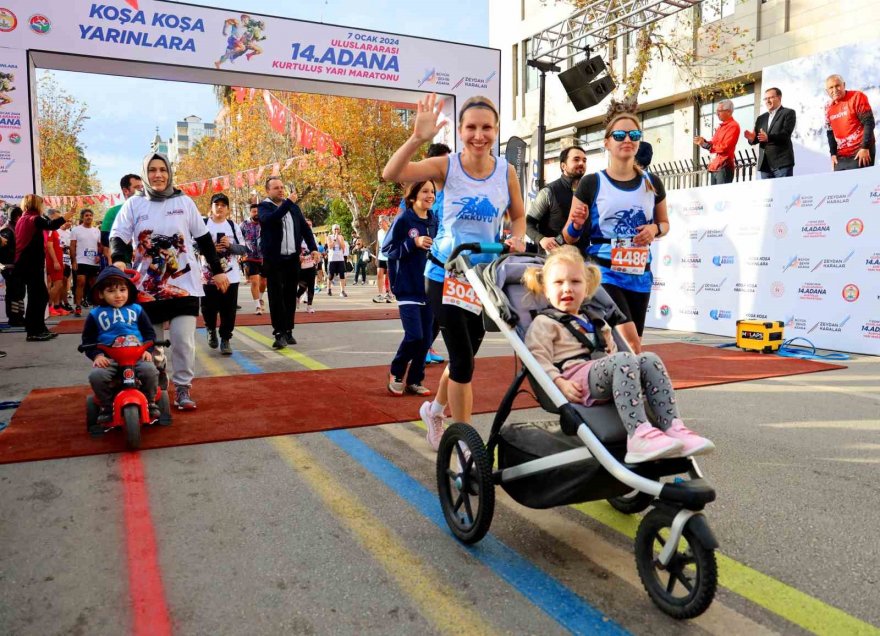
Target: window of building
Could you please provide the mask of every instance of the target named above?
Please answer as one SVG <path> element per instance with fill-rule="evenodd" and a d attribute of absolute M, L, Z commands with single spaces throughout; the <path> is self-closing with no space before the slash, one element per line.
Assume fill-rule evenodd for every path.
<path fill-rule="evenodd" d="M 577 133 L 577 144 L 584 148 L 587 159 L 587 173 L 594 172 L 605 168 L 607 163 L 604 146 L 604 124 L 596 124 L 584 128 L 580 128 Z"/>
<path fill-rule="evenodd" d="M 713 22 L 733 15 L 735 11 L 736 0 L 705 0 L 699 5 L 700 9 L 702 22 L 705 24 Z"/>
<path fill-rule="evenodd" d="M 525 88 L 525 92 L 529 92 L 538 88 L 538 73 L 537 69 L 528 65 L 527 62 L 531 53 L 531 39 L 523 40 L 522 46 L 523 52 L 523 72 Z"/>
<path fill-rule="evenodd" d="M 512 100 L 512 115 L 515 120 L 517 116 L 517 110 L 516 106 L 519 93 L 519 45 L 514 42 L 512 49 Z"/>
<path fill-rule="evenodd" d="M 642 114 L 642 127 L 645 141 L 650 142 L 653 152 L 652 165 L 675 160 L 673 143 L 674 127 L 674 107 L 670 105 L 647 111 Z"/>

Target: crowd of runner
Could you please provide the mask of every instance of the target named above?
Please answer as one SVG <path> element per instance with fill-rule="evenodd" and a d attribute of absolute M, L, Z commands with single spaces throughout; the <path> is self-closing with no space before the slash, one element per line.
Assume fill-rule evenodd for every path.
<path fill-rule="evenodd" d="M 53 339 L 43 316 L 94 315 L 93 302 L 107 299 L 95 283 L 106 269 L 115 266 L 137 291 L 127 302 L 141 308 L 161 342 L 168 333 L 172 374 L 166 374 L 166 356 L 160 346 L 152 354 L 163 387 L 173 382 L 175 406 L 183 411 L 197 408 L 191 392 L 195 360 L 196 317 L 203 316 L 208 347 L 230 356 L 242 282 L 248 285 L 255 315 L 270 314 L 275 350 L 294 345 L 295 313 L 300 305 L 313 314 L 318 292 L 348 298 L 347 279 L 354 273 L 353 285 L 367 285 L 370 265 L 376 264 L 376 292 L 373 303 L 397 303 L 404 335 L 390 366 L 386 388 L 392 396 L 433 396 L 419 408 L 429 443 L 436 451 L 449 413 L 455 421 L 470 423 L 472 414 L 474 365 L 485 331 L 478 306 L 454 295 L 470 286 L 463 278 L 451 286 L 443 266 L 456 244 L 504 240 L 512 253 L 526 250 L 526 215 L 515 168 L 494 153 L 500 123 L 496 107 L 487 97 L 471 97 L 460 108 L 457 131 L 463 148 L 456 154 L 443 144 L 429 144 L 422 160 L 415 160 L 444 126 L 442 103 L 433 94 L 420 101 L 412 136 L 388 159 L 382 178 L 404 185 L 399 214 L 378 217 L 377 240 L 370 244 L 355 233 L 349 237 L 334 223 L 325 237 L 317 237 L 297 203 L 299 195 L 274 174 L 264 182 L 265 199 L 252 192 L 244 220 L 234 222 L 226 193 L 215 193 L 205 217 L 187 195 L 173 186 L 173 169 L 166 156 L 154 152 L 145 158 L 141 175 L 126 174 L 119 184 L 127 201 L 107 211 L 99 226 L 91 208 L 65 213 L 44 209 L 41 197 L 28 194 L 0 229 L 0 261 L 7 284 L 6 311 L 10 326 L 24 326 L 29 343 Z M 640 133 L 637 120 L 627 115 L 614 118 L 605 133 L 610 159 L 609 170 L 581 179 L 559 242 L 578 243 L 591 214 L 597 214 L 587 255 L 600 267 L 604 285 L 622 311 L 621 331 L 638 354 L 651 272 L 620 274 L 610 261 L 601 218 L 610 204 L 608 196 L 623 198 L 646 213 L 633 224 L 630 249 L 646 251 L 656 235 L 668 233 L 663 184 L 633 163 Z M 424 385 L 426 364 L 445 362 L 432 348 L 437 335 L 441 333 L 450 359 L 436 388 Z M 474 254 L 474 264 L 495 258 L 488 254 Z M 597 198 L 598 181 L 610 184 Z"/>

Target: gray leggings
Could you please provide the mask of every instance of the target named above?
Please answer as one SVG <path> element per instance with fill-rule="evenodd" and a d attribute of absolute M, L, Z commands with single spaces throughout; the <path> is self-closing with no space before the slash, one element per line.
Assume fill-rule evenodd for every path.
<path fill-rule="evenodd" d="M 649 421 L 644 406 L 645 397 L 656 419 L 656 427 L 665 431 L 672 425 L 672 419 L 679 417 L 673 388 L 664 364 L 656 354 L 647 352 L 638 355 L 627 352 L 620 352 L 594 361 L 590 367 L 587 380 L 591 398 L 599 399 L 613 399 L 629 436 L 633 435 L 638 425 Z"/>

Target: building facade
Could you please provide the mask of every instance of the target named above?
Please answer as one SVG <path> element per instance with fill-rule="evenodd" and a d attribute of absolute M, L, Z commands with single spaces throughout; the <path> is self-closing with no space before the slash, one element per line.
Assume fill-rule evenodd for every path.
<path fill-rule="evenodd" d="M 744 89 L 734 100 L 734 117 L 744 130 L 752 130 L 756 116 L 762 112 L 763 69 L 834 48 L 876 38 L 880 19 L 875 0 L 707 0 L 699 6 L 658 22 L 657 31 L 670 39 L 688 28 L 700 64 L 709 72 L 742 82 Z M 576 8 L 566 1 L 516 0 L 490 0 L 490 46 L 502 49 L 501 143 L 515 134 L 530 143 L 530 167 L 526 193 L 533 193 L 539 104 L 538 71 L 526 65 L 531 53 L 530 38 L 571 15 Z M 694 81 L 664 57 L 654 56 L 639 93 L 639 111 L 646 140 L 654 147 L 653 165 L 676 161 L 696 161 L 701 155 L 692 142 L 695 135 L 710 137 L 718 122 L 714 116 L 715 103 L 711 97 L 701 103 L 693 98 Z M 545 181 L 558 177 L 558 154 L 562 148 L 576 143 L 587 148 L 589 172 L 604 167 L 603 123 L 609 99 L 589 109 L 576 111 L 555 73 L 546 73 L 545 156 Z M 634 64 L 634 37 L 619 37 L 607 46 L 596 47 L 591 54 L 598 55 L 619 74 L 624 74 Z M 740 29 L 743 34 L 737 42 L 721 41 L 708 36 L 719 23 Z M 822 103 L 798 103 L 798 95 L 783 89 L 783 105 L 800 112 L 824 108 Z M 584 56 L 580 55 L 560 64 L 563 71 Z M 827 73 L 847 74 L 848 68 L 827 68 Z M 696 29 L 692 26 L 696 17 L 704 25 Z M 749 149 L 747 142 L 741 138 L 739 149 Z M 846 87 L 859 90 L 865 88 L 848 83 Z"/>
<path fill-rule="evenodd" d="M 175 134 L 169 139 L 169 158 L 172 163 L 176 165 L 183 156 L 185 156 L 194 145 L 205 136 L 216 136 L 216 124 L 212 122 L 203 122 L 201 118 L 195 115 L 191 115 L 176 123 Z"/>

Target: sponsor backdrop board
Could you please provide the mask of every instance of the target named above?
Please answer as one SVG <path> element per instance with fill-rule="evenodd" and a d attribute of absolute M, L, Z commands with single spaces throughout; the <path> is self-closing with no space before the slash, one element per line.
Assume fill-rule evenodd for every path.
<path fill-rule="evenodd" d="M 23 50 L 0 48 L 0 207 L 19 204 L 25 194 L 34 192 L 31 129 L 29 114 L 28 70 L 26 54 Z M 12 25 L 11 18 L 4 19 L 4 10 L 0 7 L 0 44 L 3 43 L 4 30 Z"/>
<path fill-rule="evenodd" d="M 667 199 L 672 229 L 669 236 L 658 240 L 652 250 L 655 279 L 647 320 L 648 326 L 734 337 L 736 319 L 784 320 L 785 338 L 804 337 L 820 348 L 880 355 L 880 167 L 845 172 L 670 191 Z"/>
<path fill-rule="evenodd" d="M 22 64 L 24 50 L 86 57 L 70 58 L 68 70 L 105 73 L 101 59 L 150 63 L 152 77 L 181 80 L 180 67 L 219 70 L 238 74 L 307 80 L 300 89 L 320 93 L 323 89 L 316 82 L 328 82 L 326 92 L 364 97 L 401 99 L 400 91 L 412 91 L 412 103 L 423 93 L 435 92 L 454 96 L 456 109 L 469 97 L 483 94 L 500 103 L 500 50 L 360 29 L 249 14 L 241 10 L 224 10 L 158 0 L 3 0 L 0 11 L 0 64 L 9 55 L 15 64 Z M 24 188 L 0 173 L 0 192 Z M 454 147 L 454 125 L 443 128 L 440 138 Z M 451 104 L 447 104 L 443 114 L 455 118 Z M 18 78 L 26 88 L 25 73 Z"/>

